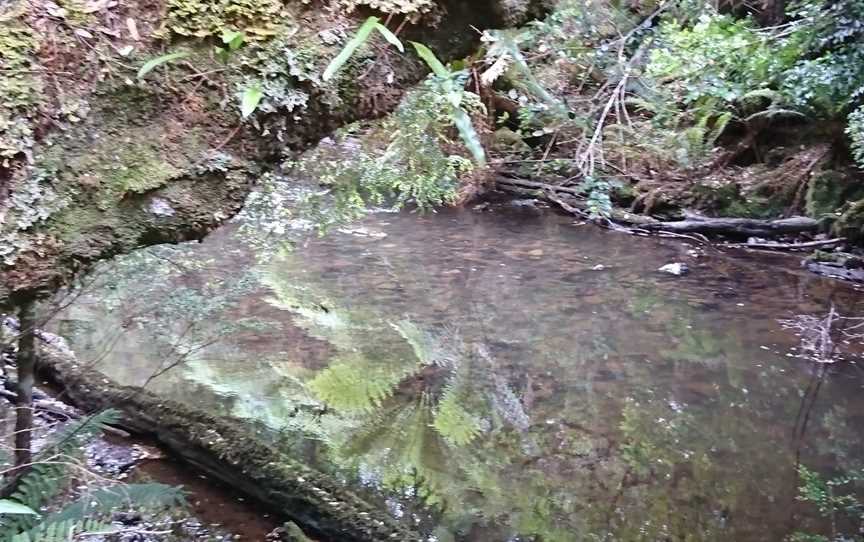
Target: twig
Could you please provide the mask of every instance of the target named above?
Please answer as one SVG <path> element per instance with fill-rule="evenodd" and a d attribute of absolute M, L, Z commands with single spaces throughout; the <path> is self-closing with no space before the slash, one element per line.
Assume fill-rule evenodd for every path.
<path fill-rule="evenodd" d="M 727 244 L 722 246 L 736 248 L 760 248 L 776 250 L 798 250 L 836 245 L 841 243 L 846 242 L 846 238 L 835 238 L 835 239 L 797 243 L 768 243 L 754 242 Z"/>

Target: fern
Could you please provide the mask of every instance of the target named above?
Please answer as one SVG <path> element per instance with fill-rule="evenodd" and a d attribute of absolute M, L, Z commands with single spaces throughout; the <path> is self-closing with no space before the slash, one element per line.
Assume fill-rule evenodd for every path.
<path fill-rule="evenodd" d="M 462 406 L 463 400 L 456 388 L 448 387 L 439 402 L 433 425 L 438 432 L 449 442 L 457 446 L 467 445 L 482 433 L 481 423 Z"/>
<path fill-rule="evenodd" d="M 33 467 L 18 480 L 14 493 L 10 496 L 12 500 L 36 510 L 43 507 L 63 489 L 67 478 L 67 467 L 64 463 L 79 453 L 85 443 L 99 433 L 103 425 L 115 422 L 119 414 L 112 410 L 107 410 L 71 424 L 53 434 L 51 440 L 35 458 Z M 40 522 L 37 516 L 16 516 L 4 519 L 0 525 L 0 539 L 32 528 Z"/>
<path fill-rule="evenodd" d="M 361 47 L 367 42 L 374 31 L 380 33 L 388 42 L 396 47 L 400 52 L 404 51 L 403 45 L 393 33 L 383 25 L 379 21 L 378 17 L 370 16 L 358 30 L 354 37 L 347 43 L 336 57 L 332 60 L 323 73 L 322 78 L 325 81 L 331 79 L 341 68 L 357 51 Z"/>
<path fill-rule="evenodd" d="M 437 90 L 445 97 L 449 109 L 448 113 L 453 124 L 457 129 L 466 147 L 471 153 L 476 163 L 481 167 L 486 167 L 485 150 L 468 114 L 462 106 L 464 97 L 466 93 L 464 89 L 464 81 L 459 72 L 453 72 L 447 69 L 428 47 L 416 42 L 411 42 L 419 56 L 429 65 L 437 79 Z"/>
<path fill-rule="evenodd" d="M 88 534 L 109 533 L 116 531 L 118 527 L 95 519 L 85 519 L 83 520 L 68 520 L 61 522 L 41 524 L 31 530 L 13 535 L 10 542 L 67 542 L 71 540 L 76 540 Z"/>
<path fill-rule="evenodd" d="M 60 511 L 47 518 L 46 523 L 59 523 L 98 515 L 102 515 L 123 507 L 133 507 L 137 509 L 157 510 L 170 507 L 186 505 L 185 494 L 180 488 L 158 483 L 120 485 L 97 490 L 66 506 Z"/>
<path fill-rule="evenodd" d="M 319 399 L 336 409 L 342 411 L 353 412 L 362 411 L 369 412 L 380 406 L 382 402 L 391 396 L 402 377 L 401 373 L 394 374 L 384 370 L 364 364 L 362 359 L 353 359 L 345 362 L 332 365 L 320 373 L 309 383 L 309 387 Z"/>
<path fill-rule="evenodd" d="M 4 517 L 0 523 L 0 539 L 15 542 L 64 542 L 88 533 L 103 533 L 115 530 L 110 523 L 110 512 L 123 507 L 154 509 L 185 504 L 184 493 L 179 489 L 161 484 L 137 484 L 99 489 L 84 496 L 44 519 L 37 515 L 16 515 Z M 87 441 L 97 436 L 105 425 L 115 423 L 119 416 L 119 411 L 107 410 L 71 424 L 56 432 L 46 446 L 37 456 L 31 469 L 18 480 L 15 490 L 9 500 L 36 511 L 49 504 L 66 486 L 68 478 L 67 462 L 80 453 Z"/>

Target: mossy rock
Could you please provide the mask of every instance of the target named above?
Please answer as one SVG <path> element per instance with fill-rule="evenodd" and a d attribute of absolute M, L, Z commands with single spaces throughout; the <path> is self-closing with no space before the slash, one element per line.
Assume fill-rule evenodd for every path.
<path fill-rule="evenodd" d="M 806 214 L 814 218 L 819 218 L 829 214 L 833 215 L 849 201 L 855 201 L 864 198 L 864 183 L 855 180 L 847 174 L 832 170 L 817 172 L 810 180 L 806 196 Z"/>
<path fill-rule="evenodd" d="M 853 242 L 859 242 L 864 241 L 864 199 L 861 199 L 849 205 L 842 213 L 832 227 L 832 231 L 835 235 L 846 238 Z"/>
<path fill-rule="evenodd" d="M 531 151 L 531 147 L 526 143 L 519 134 L 506 127 L 503 127 L 496 130 L 493 135 L 491 143 L 491 148 L 496 151 L 505 153 L 509 152 L 516 153 L 526 153 Z"/>
<path fill-rule="evenodd" d="M 11 8 L 0 8 L 0 64 L 5 70 L 0 76 L 0 158 L 10 158 L 22 152 L 27 152 L 34 144 L 33 129 L 31 119 L 42 91 L 42 82 L 38 72 L 33 69 L 35 62 L 34 57 L 39 45 L 38 39 L 30 28 L 22 24 L 7 11 Z"/>
<path fill-rule="evenodd" d="M 280 27 L 288 26 L 294 19 L 293 13 L 286 7 L 286 3 L 280 0 L 167 0 L 165 7 L 164 23 L 160 33 L 165 36 L 172 34 L 181 36 L 202 38 L 219 36 L 225 30 L 236 30 L 243 31 L 249 39 L 266 39 L 280 33 Z"/>

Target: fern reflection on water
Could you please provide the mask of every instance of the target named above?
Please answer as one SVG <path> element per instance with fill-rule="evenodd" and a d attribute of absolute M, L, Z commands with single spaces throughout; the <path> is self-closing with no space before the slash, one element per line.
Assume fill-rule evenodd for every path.
<path fill-rule="evenodd" d="M 350 230 L 304 241 L 265 259 L 257 256 L 233 225 L 199 245 L 153 249 L 118 261 L 108 283 L 98 285 L 62 314 L 60 327 L 83 360 L 99 358 L 106 373 L 129 384 L 141 383 L 168 363 L 178 365 L 149 384 L 156 390 L 219 413 L 248 419 L 268 429 L 272 439 L 322 468 L 339 473 L 362 491 L 440 540 L 654 540 L 778 540 L 800 526 L 819 522 L 796 503 L 796 464 L 860 468 L 863 396 L 857 375 L 839 363 L 820 388 L 831 395 L 812 397 L 812 363 L 798 355 L 798 337 L 778 322 L 806 314 L 821 319 L 833 303 L 844 316 L 863 313 L 859 294 L 839 283 L 726 258 L 690 254 L 691 248 L 678 242 L 638 239 L 570 224 L 565 218 L 498 208 L 495 213 L 448 211 L 427 215 L 381 214 Z M 669 261 L 686 261 L 693 271 L 683 278 L 655 272 Z"/>

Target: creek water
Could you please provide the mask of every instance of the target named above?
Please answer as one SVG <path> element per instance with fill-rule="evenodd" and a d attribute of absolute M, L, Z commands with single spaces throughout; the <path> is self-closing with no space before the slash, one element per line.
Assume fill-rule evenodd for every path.
<path fill-rule="evenodd" d="M 860 344 L 837 342 L 833 366 L 816 364 L 805 349 L 807 338 L 780 322 L 805 317 L 824 318 L 832 309 L 845 316 L 864 315 L 864 296 L 854 287 L 744 254 L 729 255 L 671 240 L 636 238 L 583 225 L 550 212 L 502 204 L 485 211 L 449 210 L 433 214 L 377 213 L 351 228 L 320 237 L 283 228 L 260 229 L 248 218 L 222 228 L 200 244 L 153 248 L 122 258 L 97 270 L 85 291 L 57 316 L 56 326 L 80 358 L 126 384 L 141 385 L 212 412 L 246 419 L 255 431 L 343 481 L 436 541 L 725 540 L 779 540 L 796 531 L 825 529 L 814 508 L 796 500 L 799 465 L 828 474 L 864 466 L 864 400 Z M 691 273 L 678 277 L 657 271 L 669 262 L 686 262 Z"/>

